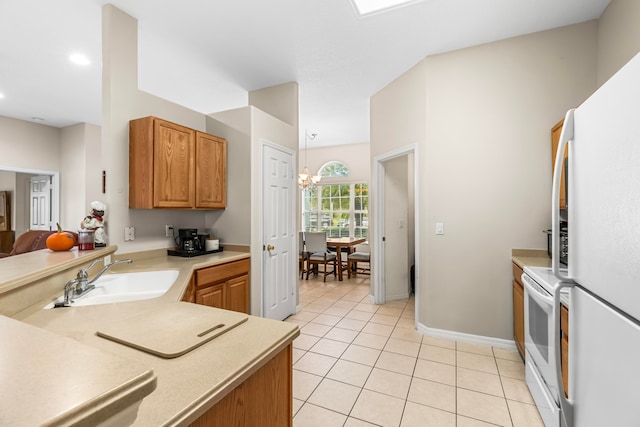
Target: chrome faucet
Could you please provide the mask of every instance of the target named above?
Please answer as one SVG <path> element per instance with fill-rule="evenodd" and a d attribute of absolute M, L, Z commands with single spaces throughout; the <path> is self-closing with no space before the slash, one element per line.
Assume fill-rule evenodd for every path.
<path fill-rule="evenodd" d="M 64 299 L 63 306 L 69 306 L 70 302 L 73 297 L 79 297 L 85 294 L 96 287 L 92 284 L 101 277 L 101 275 L 113 266 L 122 263 L 133 263 L 131 259 L 118 260 L 108 264 L 90 281 L 88 279 L 88 271 L 101 259 L 95 259 L 88 267 L 80 269 L 77 274 L 76 278 L 67 282 L 64 288 Z"/>

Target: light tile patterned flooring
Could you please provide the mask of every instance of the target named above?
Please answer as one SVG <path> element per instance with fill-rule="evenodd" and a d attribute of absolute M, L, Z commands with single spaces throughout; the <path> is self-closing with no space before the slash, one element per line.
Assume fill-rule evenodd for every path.
<path fill-rule="evenodd" d="M 516 351 L 432 337 L 418 333 L 414 328 L 414 300 L 389 302 L 383 305 L 374 305 L 369 302 L 369 276 L 359 275 L 355 278 L 323 283 L 321 277 L 300 281 L 300 311 L 286 320 L 300 325 L 301 335 L 293 342 L 293 397 L 294 427 L 435 426 L 440 427 L 521 426 L 544 427 L 524 380 L 524 365 Z"/>

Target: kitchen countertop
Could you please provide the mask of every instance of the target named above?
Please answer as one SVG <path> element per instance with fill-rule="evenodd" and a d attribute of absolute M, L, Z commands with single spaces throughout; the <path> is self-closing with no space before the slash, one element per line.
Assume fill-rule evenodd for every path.
<path fill-rule="evenodd" d="M 3 344 L 0 378 L 4 397 L 0 401 L 0 425 L 7 426 L 73 425 L 96 425 L 116 414 L 120 414 L 120 421 L 125 422 L 122 412 L 128 413 L 129 421 L 135 416 L 136 405 L 156 388 L 156 377 L 151 367 L 114 355 L 19 321 L 0 316 L 0 339 Z M 132 413 L 126 408 L 132 408 Z"/>
<path fill-rule="evenodd" d="M 76 342 L 113 356 L 126 359 L 137 365 L 153 371 L 157 377 L 157 388 L 142 401 L 134 425 L 148 426 L 171 425 L 185 425 L 194 420 L 262 366 L 267 360 L 287 347 L 299 333 L 298 325 L 251 316 L 243 323 L 211 341 L 175 359 L 164 359 L 97 336 L 96 331 L 115 320 L 121 320 L 154 312 L 160 307 L 169 307 L 173 304 L 190 305 L 180 301 L 194 270 L 250 257 L 248 253 L 230 251 L 190 258 L 171 257 L 166 255 L 166 249 L 146 253 L 118 255 L 114 258 L 132 258 L 134 263 L 114 265 L 113 272 L 178 269 L 180 273 L 175 283 L 163 296 L 148 300 L 80 307 L 46 310 L 40 309 L 52 299 L 39 300 L 13 317 L 33 326 L 43 329 L 60 337 L 61 342 L 68 338 Z M 33 410 L 36 401 L 58 401 L 58 397 L 36 387 L 29 398 L 16 398 L 13 404 L 23 411 Z M 157 329 L 168 328 L 160 322 L 148 326 Z"/>
<path fill-rule="evenodd" d="M 512 249 L 512 261 L 522 269 L 526 266 L 551 267 L 551 259 L 548 255 L 547 250 L 537 249 Z"/>

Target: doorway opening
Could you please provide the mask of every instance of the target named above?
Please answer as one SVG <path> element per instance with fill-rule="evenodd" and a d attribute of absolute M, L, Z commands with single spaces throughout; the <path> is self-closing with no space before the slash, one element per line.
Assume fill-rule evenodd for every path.
<path fill-rule="evenodd" d="M 408 298 L 413 290 L 415 297 L 416 327 L 419 310 L 420 256 L 420 227 L 419 216 L 418 147 L 416 143 L 399 149 L 376 156 L 374 160 L 374 182 L 376 198 L 372 201 L 376 219 L 374 223 L 375 249 L 372 255 L 373 259 L 372 285 L 374 303 L 383 304 L 388 300 Z"/>
<path fill-rule="evenodd" d="M 4 177 L 4 181 L 11 180 L 12 200 L 11 207 L 13 220 L 12 227 L 16 237 L 31 229 L 53 230 L 60 221 L 60 187 L 59 172 L 53 171 L 31 169 L 2 166 L 0 170 Z M 32 195 L 34 188 L 34 180 L 39 183 L 36 187 L 40 192 L 40 196 L 33 200 Z"/>

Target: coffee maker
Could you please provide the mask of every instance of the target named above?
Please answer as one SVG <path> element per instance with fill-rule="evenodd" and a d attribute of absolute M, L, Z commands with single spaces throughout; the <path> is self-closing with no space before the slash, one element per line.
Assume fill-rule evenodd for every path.
<path fill-rule="evenodd" d="M 197 229 L 178 229 L 178 243 L 179 251 L 185 254 L 195 254 L 201 252 L 202 250 L 200 243 L 200 240 L 198 236 Z"/>

